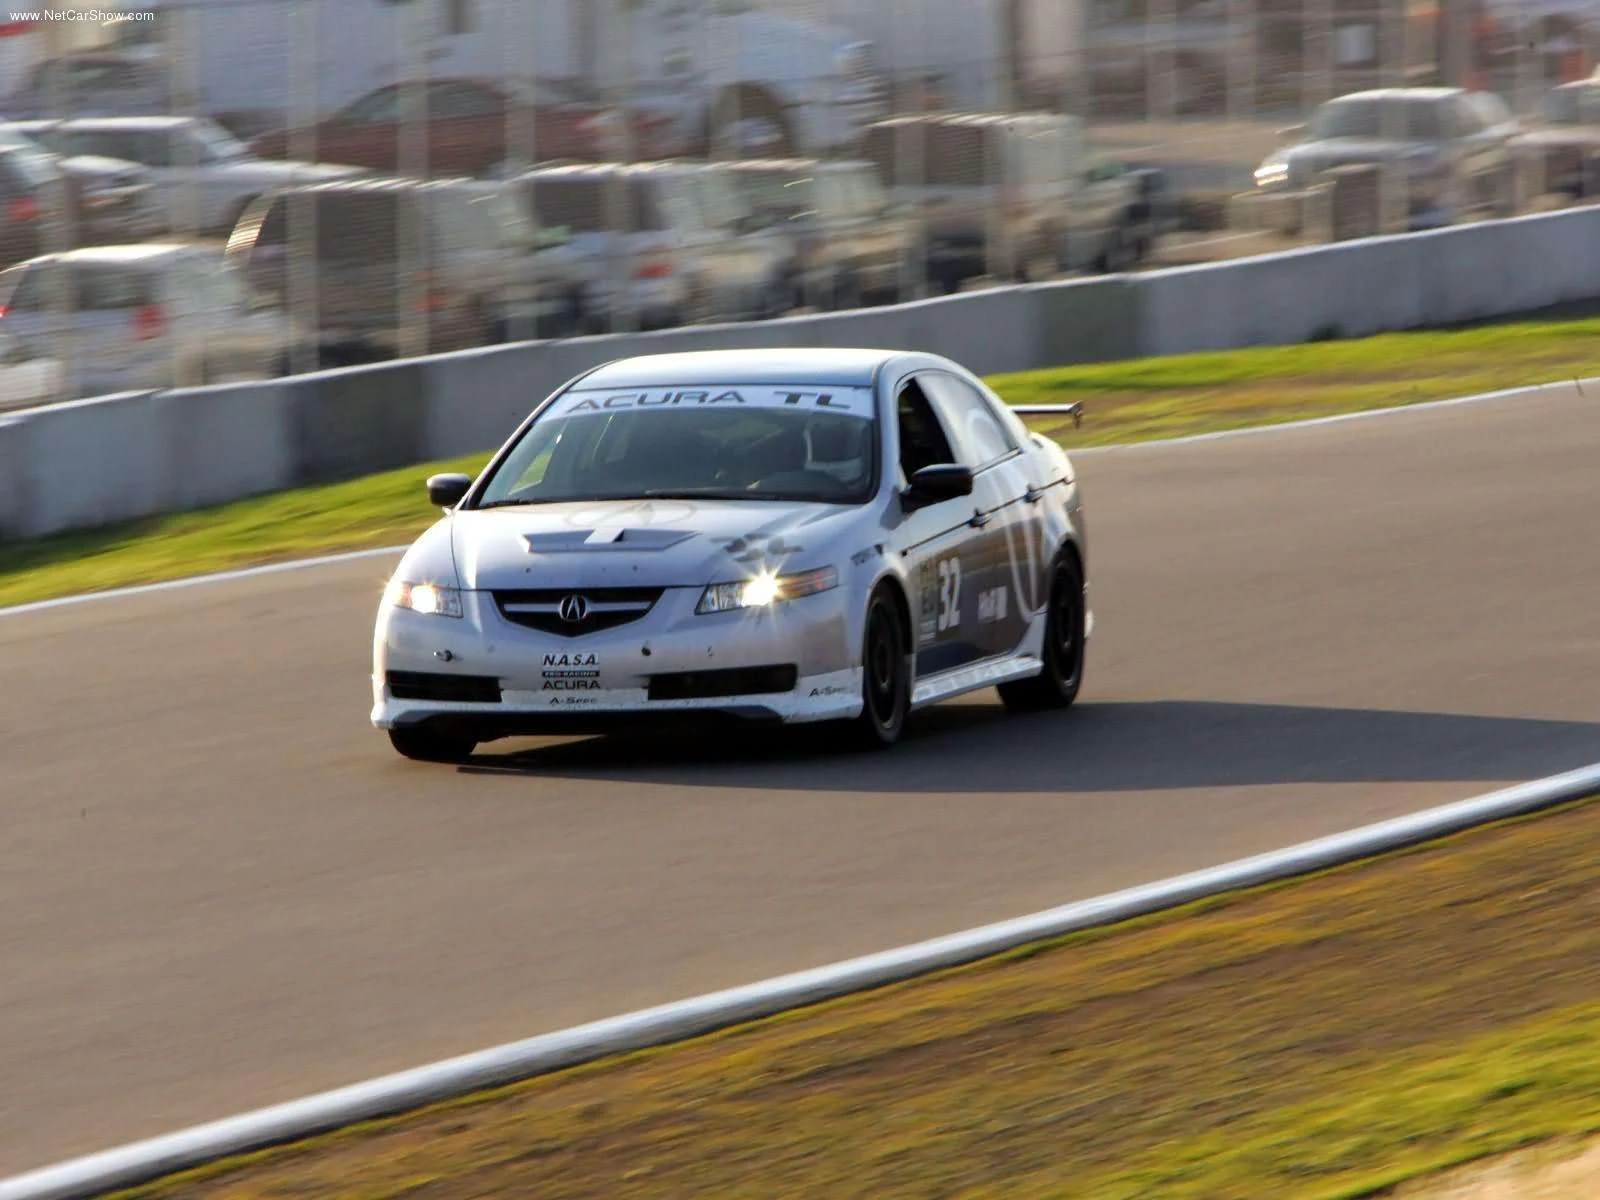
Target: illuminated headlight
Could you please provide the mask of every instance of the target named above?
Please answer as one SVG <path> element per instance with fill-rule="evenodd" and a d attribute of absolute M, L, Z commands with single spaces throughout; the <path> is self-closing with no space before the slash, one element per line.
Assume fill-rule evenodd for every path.
<path fill-rule="evenodd" d="M 455 618 L 462 618 L 463 612 L 461 592 L 458 588 L 428 583 L 413 583 L 393 579 L 387 589 L 387 600 L 390 605 L 423 614 Z"/>
<path fill-rule="evenodd" d="M 1255 169 L 1254 176 L 1256 186 L 1265 188 L 1277 186 L 1287 183 L 1289 178 L 1289 168 L 1287 163 L 1270 161 Z"/>
<path fill-rule="evenodd" d="M 745 581 L 714 584 L 707 587 L 700 600 L 696 612 L 702 614 L 767 607 L 779 602 L 824 592 L 838 586 L 838 572 L 833 566 L 787 575 L 765 571 Z"/>

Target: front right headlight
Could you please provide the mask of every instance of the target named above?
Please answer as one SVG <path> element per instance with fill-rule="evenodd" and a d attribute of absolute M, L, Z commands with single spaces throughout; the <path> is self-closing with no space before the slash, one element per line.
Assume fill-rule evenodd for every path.
<path fill-rule="evenodd" d="M 386 591 L 386 601 L 389 605 L 427 615 L 434 615 L 451 618 L 461 618 L 463 614 L 462 596 L 459 588 L 424 582 L 410 582 L 396 579 L 391 581 Z"/>
<path fill-rule="evenodd" d="M 1256 187 L 1266 188 L 1280 186 L 1288 182 L 1290 173 L 1287 162 L 1275 160 L 1268 160 L 1255 170 L 1254 175 Z"/>

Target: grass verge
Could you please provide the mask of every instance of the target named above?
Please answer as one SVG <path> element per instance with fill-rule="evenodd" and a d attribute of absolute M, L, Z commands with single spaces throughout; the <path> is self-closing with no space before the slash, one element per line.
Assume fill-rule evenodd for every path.
<path fill-rule="evenodd" d="M 1600 802 L 1591 801 L 1296 881 L 1244 892 L 667 1047 L 590 1065 L 208 1168 L 125 1193 L 127 1199 L 531 1196 L 557 1200 L 672 1196 L 995 1197 L 1330 1200 L 1367 1195 L 1463 1162 L 1600 1128 Z"/>
<path fill-rule="evenodd" d="M 1462 331 L 1410 333 L 1288 347 L 1271 347 L 1062 368 L 994 377 L 991 382 L 1012 404 L 1085 401 L 1089 416 L 1080 430 L 1061 420 L 1041 419 L 1039 425 L 1070 448 L 1155 439 L 1402 405 L 1592 374 L 1600 319 L 1501 325 Z M 454 462 L 428 464 L 345 483 L 311 488 L 82 533 L 0 546 L 0 606 L 324 553 L 406 542 L 437 516 L 421 496 L 420 480 L 433 470 L 479 470 L 489 456 L 485 454 Z"/>

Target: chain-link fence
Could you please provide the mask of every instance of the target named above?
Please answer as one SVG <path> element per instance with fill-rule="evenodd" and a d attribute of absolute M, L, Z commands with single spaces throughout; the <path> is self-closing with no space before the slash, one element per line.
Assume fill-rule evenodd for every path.
<path fill-rule="evenodd" d="M 489 344 L 856 307 L 1006 283 L 1227 257 L 1312 242 L 1490 218 L 1584 200 L 1595 190 L 1600 104 L 1587 82 L 1600 44 L 1600 0 L 637 0 L 147 0 L 106 21 L 107 4 L 59 3 L 0 25 L 0 373 L 51 359 L 65 396 L 248 379 Z"/>

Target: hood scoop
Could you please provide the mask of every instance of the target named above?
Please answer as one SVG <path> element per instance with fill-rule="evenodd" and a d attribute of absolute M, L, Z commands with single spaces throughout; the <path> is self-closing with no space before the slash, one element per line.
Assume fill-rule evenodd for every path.
<path fill-rule="evenodd" d="M 631 528 L 624 526 L 604 526 L 588 530 L 578 529 L 526 534 L 522 537 L 530 554 L 623 551 L 632 553 L 667 550 L 697 535 L 691 531 L 651 528 Z"/>

